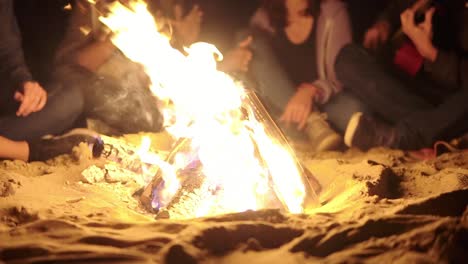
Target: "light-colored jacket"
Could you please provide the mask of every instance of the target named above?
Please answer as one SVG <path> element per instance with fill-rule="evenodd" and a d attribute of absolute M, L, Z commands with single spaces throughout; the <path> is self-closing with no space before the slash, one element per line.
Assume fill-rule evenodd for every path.
<path fill-rule="evenodd" d="M 336 57 L 343 46 L 352 42 L 352 30 L 349 15 L 346 4 L 339 0 L 322 0 L 320 14 L 315 24 L 316 30 L 316 60 L 318 79 L 313 82 L 314 86 L 319 89 L 319 96 L 315 98 L 317 102 L 322 104 L 326 102 L 335 94 L 342 90 L 342 85 L 337 79 L 334 67 Z M 254 15 L 250 22 L 251 26 L 264 31 L 270 34 L 274 35 L 275 31 L 271 25 L 265 10 L 259 9 Z"/>

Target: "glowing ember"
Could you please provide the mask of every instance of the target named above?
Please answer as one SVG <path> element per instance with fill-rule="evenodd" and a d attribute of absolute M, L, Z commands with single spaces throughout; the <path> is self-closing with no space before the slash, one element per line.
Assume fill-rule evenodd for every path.
<path fill-rule="evenodd" d="M 196 43 L 186 48 L 187 56 L 170 46 L 169 37 L 158 32 L 158 27 L 142 1 L 131 2 L 129 9 L 116 1 L 111 7 L 111 13 L 106 17 L 101 17 L 101 21 L 115 33 L 112 39 L 113 43 L 130 59 L 143 65 L 153 84 L 152 91 L 161 101 L 165 102 L 164 109 L 167 130 L 177 139 L 182 138 L 188 139 L 189 150 L 178 153 L 168 164 L 155 157 L 147 156 L 144 147 L 139 155 L 144 162 L 158 165 L 162 172 L 162 183 L 154 191 L 158 199 L 153 202 L 153 207 L 162 208 L 167 207 L 181 186 L 181 172 L 190 168 L 198 167 L 197 175 L 203 175 L 202 182 L 197 185 L 197 191 L 202 198 L 191 211 L 177 218 L 187 218 L 243 211 L 250 209 L 256 210 L 271 206 L 265 197 L 266 193 L 273 188 L 288 211 L 294 213 L 300 213 L 304 211 L 306 192 L 299 167 L 290 150 L 285 148 L 267 133 L 264 124 L 259 122 L 245 89 L 228 75 L 217 70 L 214 55 L 222 56 L 214 46 L 206 43 Z M 146 150 L 150 147 L 146 141 Z"/>

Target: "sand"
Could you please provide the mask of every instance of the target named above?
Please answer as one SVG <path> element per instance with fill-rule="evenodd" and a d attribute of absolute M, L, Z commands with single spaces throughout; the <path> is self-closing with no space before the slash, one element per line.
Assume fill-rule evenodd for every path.
<path fill-rule="evenodd" d="M 71 155 L 65 155 L 44 163 L 40 162 L 0 161 L 0 263 L 241 263 L 466 263 L 468 256 L 468 152 L 462 151 L 444 154 L 436 158 L 423 161 L 415 159 L 403 151 L 378 148 L 364 153 L 353 149 L 342 152 L 330 152 L 315 154 L 299 151 L 297 155 L 323 186 L 319 196 L 321 205 L 307 214 L 293 215 L 272 209 L 185 220 L 155 219 L 155 215 L 142 210 L 135 192 L 142 188 L 142 173 L 128 166 L 121 166 L 104 158 L 92 159 L 83 145 Z M 153 144 L 162 154 L 170 149 L 164 135 L 152 134 Z M 142 134 L 112 139 L 125 146 L 139 143 Z"/>

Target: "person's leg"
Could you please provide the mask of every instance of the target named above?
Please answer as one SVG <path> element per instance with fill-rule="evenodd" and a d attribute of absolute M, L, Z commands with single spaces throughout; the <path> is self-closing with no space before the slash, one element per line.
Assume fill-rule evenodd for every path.
<path fill-rule="evenodd" d="M 70 154 L 75 146 L 77 146 L 82 143 L 87 144 L 92 151 L 93 157 L 98 157 L 101 155 L 104 148 L 104 142 L 100 139 L 99 135 L 91 131 L 84 129 L 78 129 L 67 132 L 67 134 L 51 138 L 39 138 L 28 140 L 20 140 L 16 141 L 0 136 L 0 160 L 5 159 L 29 161 L 43 161 L 65 154 Z"/>
<path fill-rule="evenodd" d="M 0 137 L 0 159 L 7 159 L 20 160 L 27 161 L 29 156 L 29 150 L 28 143 L 25 141 L 14 141 L 1 136 Z"/>
<path fill-rule="evenodd" d="M 337 56 L 336 63 L 336 70 L 339 80 L 343 83 L 346 88 L 350 90 L 368 106 L 370 110 L 376 113 L 391 123 L 396 123 L 404 117 L 411 113 L 418 111 L 432 108 L 431 104 L 419 97 L 409 92 L 404 83 L 393 75 L 379 64 L 376 59 L 369 54 L 366 50 L 355 44 L 351 44 L 344 47 Z"/>
<path fill-rule="evenodd" d="M 293 83 L 289 78 L 277 59 L 266 37 L 259 34 L 253 36 L 253 41 L 252 45 L 253 53 L 253 58 L 250 64 L 250 70 L 255 83 L 256 83 L 256 89 L 270 111 L 281 114 L 282 113 L 290 98 L 294 95 L 296 88 Z"/>
<path fill-rule="evenodd" d="M 84 117 L 98 120 L 108 126 L 117 133 L 135 133 L 143 131 L 150 132 L 157 132 L 161 131 L 163 123 L 163 118 L 157 106 L 157 100 L 152 94 L 147 84 L 142 84 L 142 80 L 136 72 L 126 71 L 121 74 L 121 78 L 117 79 L 110 76 L 100 76 L 77 67 L 62 67 L 55 72 L 55 78 L 65 84 L 69 83 L 79 87 L 83 93 L 84 101 Z M 132 62 L 125 61 L 127 64 Z"/>
<path fill-rule="evenodd" d="M 27 140 L 41 137 L 48 134 L 59 134 L 70 128 L 75 121 L 82 112 L 83 108 L 83 97 L 79 88 L 73 85 L 60 87 L 60 84 L 52 83 L 52 89 L 48 94 L 48 100 L 46 105 L 41 111 L 33 113 L 26 117 L 17 117 L 13 111 L 10 113 L 4 113 L 0 118 L 0 135 L 13 140 Z"/>
<path fill-rule="evenodd" d="M 122 133 L 153 132 L 161 132 L 163 124 L 163 117 L 158 108 L 158 103 L 156 98 L 147 86 L 139 85 L 137 81 L 125 80 L 118 80 L 111 77 L 100 77 L 95 79 L 85 90 L 86 106 L 86 113 L 88 117 L 94 118 L 99 120 Z"/>
<path fill-rule="evenodd" d="M 436 140 L 449 140 L 468 132 L 468 90 L 461 90 L 449 96 L 441 105 L 429 110 L 415 112 L 409 115 L 396 124 L 396 139 L 393 146 L 398 148 L 409 149 L 414 149 L 431 146 Z"/>
<path fill-rule="evenodd" d="M 320 107 L 321 111 L 327 114 L 327 119 L 330 123 L 336 130 L 342 134 L 345 132 L 348 123 L 352 115 L 357 112 L 367 112 L 367 109 L 364 103 L 360 100 L 353 94 L 350 92 L 345 90 L 332 97 L 329 102 Z"/>

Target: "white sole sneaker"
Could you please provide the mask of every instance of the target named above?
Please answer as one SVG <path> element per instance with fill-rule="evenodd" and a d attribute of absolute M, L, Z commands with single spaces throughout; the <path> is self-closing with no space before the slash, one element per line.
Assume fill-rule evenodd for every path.
<path fill-rule="evenodd" d="M 345 144 L 349 147 L 352 147 L 352 141 L 353 139 L 358 126 L 361 118 L 363 114 L 362 112 L 357 112 L 353 114 L 349 121 L 345 132 L 344 139 Z"/>
<path fill-rule="evenodd" d="M 316 152 L 321 152 L 335 150 L 342 144 L 342 140 L 341 136 L 337 134 L 332 134 L 334 135 L 331 135 L 322 141 L 317 147 Z"/>

